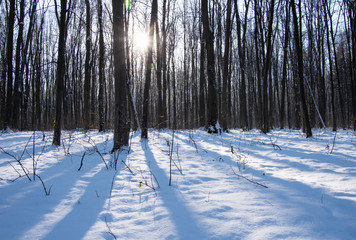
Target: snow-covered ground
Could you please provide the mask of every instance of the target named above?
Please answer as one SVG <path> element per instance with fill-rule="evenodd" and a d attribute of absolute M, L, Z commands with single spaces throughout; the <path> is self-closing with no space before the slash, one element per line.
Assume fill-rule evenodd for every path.
<path fill-rule="evenodd" d="M 117 155 L 109 153 L 112 147 L 112 133 L 68 131 L 62 133 L 63 143 L 59 148 L 51 145 L 52 132 L 15 132 L 1 133 L 0 138 L 0 210 L 0 239 L 196 239 L 356 239 L 356 134 L 350 130 L 339 130 L 336 135 L 329 130 L 315 130 L 313 138 L 307 140 L 299 130 L 275 130 L 265 136 L 256 130 L 246 132 L 238 130 L 220 135 L 211 135 L 201 130 L 189 131 L 150 131 L 148 141 L 141 141 L 139 133 L 132 133 L 130 140 L 130 148 Z M 172 167 L 172 179 L 170 187 L 170 162 Z M 34 168 L 38 177 L 33 181 Z M 113 168 L 117 158 L 117 171 Z M 41 179 L 49 196 L 45 194 Z M 29 174 L 27 179 L 24 170 Z"/>

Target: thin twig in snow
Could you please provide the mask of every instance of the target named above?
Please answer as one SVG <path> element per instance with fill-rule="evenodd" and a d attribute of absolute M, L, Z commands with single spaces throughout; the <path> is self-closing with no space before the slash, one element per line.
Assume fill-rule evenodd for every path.
<path fill-rule="evenodd" d="M 262 184 L 249 179 L 246 177 L 242 175 L 237 174 L 231 166 L 231 168 L 234 174 L 235 175 L 244 179 L 252 183 L 260 186 L 266 188 L 268 188 L 268 186 Z"/>

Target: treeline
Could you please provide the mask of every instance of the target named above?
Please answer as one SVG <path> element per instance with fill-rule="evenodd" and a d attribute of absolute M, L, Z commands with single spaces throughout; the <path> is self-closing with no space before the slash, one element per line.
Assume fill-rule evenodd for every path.
<path fill-rule="evenodd" d="M 202 127 L 215 131 L 220 125 L 223 130 L 236 127 L 245 129 L 258 128 L 267 133 L 272 128 L 303 128 L 309 137 L 308 130 L 313 127 L 356 128 L 356 3 L 351 0 L 271 0 L 234 0 L 214 1 L 182 0 L 124 1 L 113 9 L 111 2 L 103 0 L 0 0 L 0 100 L 1 126 L 22 130 L 49 130 L 55 127 L 68 129 L 83 128 L 113 129 L 117 118 L 114 112 L 124 108 L 125 121 L 120 123 L 136 129 L 139 123 L 143 127 L 188 129 Z M 129 83 L 118 88 L 115 82 L 115 64 L 121 64 L 113 58 L 118 49 L 124 51 L 124 68 L 116 72 Z M 146 51 L 139 50 L 135 38 L 140 29 L 148 32 L 151 39 Z M 116 93 L 124 88 L 126 92 L 124 107 L 115 100 Z M 117 24 L 122 24 L 122 40 L 114 42 L 114 29 Z M 62 118 L 55 118 L 59 107 Z M 121 10 L 120 14 L 112 14 Z"/>

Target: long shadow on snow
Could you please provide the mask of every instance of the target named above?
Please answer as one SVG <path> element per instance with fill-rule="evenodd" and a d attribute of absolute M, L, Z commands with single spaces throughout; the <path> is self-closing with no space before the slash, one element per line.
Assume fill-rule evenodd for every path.
<path fill-rule="evenodd" d="M 113 175 L 109 175 L 99 156 L 85 157 L 83 169 L 79 172 L 75 171 L 79 166 L 80 157 L 77 161 L 69 160 L 68 157 L 64 157 L 57 163 L 46 169 L 40 174 L 46 185 L 47 189 L 52 185 L 51 195 L 46 197 L 44 194 L 42 186 L 38 179 L 34 182 L 30 182 L 24 178 L 20 179 L 6 187 L 0 189 L 0 192 L 11 193 L 2 203 L 5 208 L 1 210 L 0 215 L 5 216 L 4 221 L 10 221 L 14 224 L 5 224 L 11 226 L 11 229 L 1 230 L 0 233 L 6 239 L 19 239 L 20 236 L 25 237 L 37 226 L 43 226 L 53 228 L 54 235 L 49 231 L 47 239 L 60 239 L 67 234 L 72 239 L 81 239 L 95 221 L 96 217 L 101 210 L 106 198 L 101 193 L 108 194 L 110 189 L 110 181 Z M 86 183 L 84 192 L 79 199 L 87 199 L 88 202 L 84 201 L 79 201 L 71 206 L 71 211 L 62 219 L 52 224 L 45 224 L 43 220 L 45 216 L 51 216 L 59 205 L 68 198 L 78 182 Z M 100 182 L 95 181 L 105 174 L 108 181 L 105 190 L 100 192 L 105 187 L 99 186 Z M 13 188 L 15 183 L 23 187 L 20 195 L 18 192 L 6 190 L 8 188 Z M 13 209 L 20 213 L 30 211 L 30 214 L 21 214 L 21 216 L 12 216 Z M 40 202 L 31 197 L 35 191 L 44 198 L 38 198 Z M 94 171 L 94 176 L 90 178 L 84 176 Z M 39 232 L 47 231 L 49 229 L 44 229 L 38 228 Z M 95 170 L 100 165 L 102 165 L 100 171 Z M 51 151 L 58 151 L 53 146 Z M 96 189 L 97 191 L 100 197 L 97 197 Z M 77 173 L 77 177 L 72 176 Z M 24 204 L 22 199 L 26 199 Z M 22 222 L 27 224 L 22 226 Z M 23 226 L 28 226 L 28 228 L 23 228 Z M 48 219 L 49 222 L 54 219 Z M 74 222 L 76 226 L 72 226 Z"/>
<path fill-rule="evenodd" d="M 283 146 L 281 151 L 277 150 L 273 150 L 273 146 L 267 145 L 254 144 L 252 148 L 258 151 L 249 151 L 249 154 L 253 154 L 256 155 L 256 152 L 267 151 L 275 151 L 279 154 L 279 158 L 283 158 L 283 163 L 289 162 L 292 167 L 299 169 L 303 169 L 304 172 L 308 169 L 311 171 L 315 171 L 329 173 L 331 172 L 338 175 L 343 175 L 342 173 L 336 172 L 331 169 L 324 169 L 316 168 L 307 164 L 302 163 L 295 161 L 290 161 L 288 157 L 297 157 L 303 159 L 311 159 L 314 163 L 318 163 L 319 159 L 323 159 L 321 163 L 330 163 L 341 168 L 350 167 L 356 167 L 356 159 L 348 155 L 343 154 L 339 152 L 331 154 L 325 154 L 307 150 L 295 148 L 288 146 Z M 232 144 L 235 148 L 237 146 L 233 142 L 228 142 L 222 135 L 215 139 L 211 141 L 206 141 L 206 137 L 213 138 L 206 133 L 202 136 L 201 133 L 198 133 L 198 139 L 212 144 L 217 141 L 225 143 L 227 148 Z M 242 147 L 246 149 L 251 149 L 249 142 L 243 141 L 238 143 L 238 146 Z M 260 155 L 260 158 L 264 158 L 267 156 Z M 349 158 L 344 160 L 342 157 Z M 239 140 L 234 139 L 236 143 Z M 230 134 L 225 135 L 229 136 Z"/>
<path fill-rule="evenodd" d="M 60 221 L 56 224 L 52 230 L 44 239 L 82 239 L 88 231 L 94 224 L 97 220 L 100 213 L 103 209 L 105 202 L 109 196 L 110 188 L 110 179 L 112 178 L 112 174 L 109 174 L 104 166 L 101 170 L 92 177 L 87 179 L 89 183 L 86 187 L 84 194 L 80 197 L 79 201 L 75 204 L 70 212 Z M 102 174 L 107 175 L 110 175 L 103 178 Z M 102 191 L 98 194 L 97 189 L 99 189 Z M 124 161 L 126 159 L 119 159 Z M 120 169 L 120 166 L 117 167 Z"/>
<path fill-rule="evenodd" d="M 344 236 L 352 238 L 356 236 L 356 226 L 355 222 L 356 204 L 353 200 L 341 199 L 325 193 L 323 189 L 316 187 L 314 188 L 306 184 L 296 181 L 291 181 L 271 176 L 262 177 L 262 182 L 268 186 L 269 182 L 278 187 L 274 187 L 269 191 L 263 191 L 264 194 L 272 194 L 277 197 L 290 206 L 300 208 L 295 217 L 299 221 L 304 221 L 309 217 L 313 217 L 314 222 L 310 222 L 315 230 L 320 233 L 320 239 L 324 238 L 338 238 L 340 237 L 338 229 L 345 229 L 344 225 L 347 225 L 349 230 Z M 203 144 L 197 144 L 200 149 L 204 149 L 210 156 L 218 158 L 222 155 L 209 149 L 202 147 Z M 246 171 L 254 176 L 263 176 L 263 172 L 249 167 Z M 236 163 L 229 157 L 225 157 L 223 164 L 227 164 L 231 166 L 236 166 Z M 249 154 L 257 158 L 263 158 L 264 156 L 251 150 Z M 183 141 L 187 142 L 189 141 L 181 138 L 182 137 L 175 136 Z M 311 215 L 305 218 L 300 213 Z M 325 224 L 325 221 L 330 221 L 332 224 Z M 204 138 L 200 138 L 201 141 L 206 141 Z"/>
<path fill-rule="evenodd" d="M 174 186 L 169 187 L 168 184 L 169 180 L 164 171 L 159 167 L 151 150 L 146 141 L 142 141 L 141 145 L 144 152 L 147 163 L 150 167 L 155 175 L 160 185 L 160 189 L 157 190 L 159 196 L 162 200 L 164 204 L 171 214 L 171 218 L 176 228 L 179 239 L 203 239 L 204 236 L 197 225 L 191 214 L 187 208 L 184 204 L 182 199 L 177 195 Z"/>

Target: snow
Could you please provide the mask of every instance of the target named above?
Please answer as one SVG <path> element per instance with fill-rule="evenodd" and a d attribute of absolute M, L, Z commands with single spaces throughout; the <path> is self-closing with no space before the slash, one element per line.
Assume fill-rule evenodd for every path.
<path fill-rule="evenodd" d="M 139 132 L 131 133 L 129 148 L 119 153 L 117 160 L 117 170 L 113 169 L 116 153 L 111 153 L 113 132 L 81 131 L 66 131 L 62 132 L 63 144 L 58 148 L 51 145 L 53 134 L 49 132 L 14 132 L 9 129 L 0 134 L 0 146 L 2 150 L 0 157 L 0 183 L 0 239 L 115 239 L 165 239 L 356 239 L 356 134 L 350 130 L 339 130 L 336 134 L 330 130 L 314 130 L 314 137 L 307 140 L 299 130 L 275 130 L 265 135 L 256 130 L 247 131 L 235 130 L 219 135 L 212 135 L 201 130 L 173 132 L 169 130 L 149 131 L 149 140 L 141 141 Z M 33 180 L 33 161 L 37 162 L 36 174 L 40 176 L 50 193 L 47 197 L 39 179 Z M 28 180 L 16 159 L 20 161 L 27 170 L 32 181 Z M 169 186 L 170 153 L 172 157 L 172 185 Z M 78 171 L 84 152 L 83 167 Z M 110 168 L 105 167 L 104 159 Z"/>

